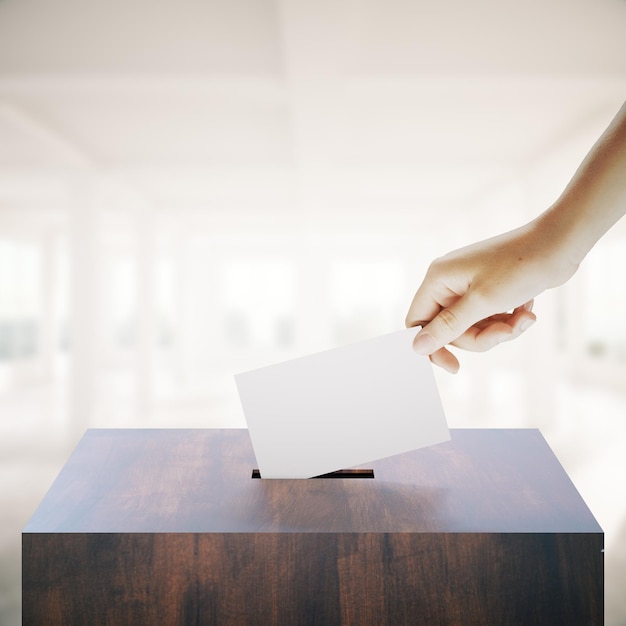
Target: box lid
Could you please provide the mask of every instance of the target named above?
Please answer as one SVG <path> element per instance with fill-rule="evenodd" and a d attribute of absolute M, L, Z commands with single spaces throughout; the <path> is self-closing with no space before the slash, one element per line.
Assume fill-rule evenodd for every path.
<path fill-rule="evenodd" d="M 251 478 L 256 459 L 246 429 L 91 429 L 86 432 L 26 527 L 24 533 L 217 532 L 291 533 L 296 532 L 523 532 L 539 533 L 569 532 L 603 532 L 539 431 L 535 429 L 451 429 L 451 441 L 370 463 L 375 479 L 334 479 L 272 480 Z"/>

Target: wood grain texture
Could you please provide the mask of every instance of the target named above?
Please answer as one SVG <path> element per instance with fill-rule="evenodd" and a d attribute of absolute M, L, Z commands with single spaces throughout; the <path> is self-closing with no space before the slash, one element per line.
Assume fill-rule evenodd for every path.
<path fill-rule="evenodd" d="M 88 430 L 24 531 L 29 532 L 602 532 L 594 518 L 538 430 L 451 430 L 452 441 L 367 464 L 376 472 L 373 480 L 334 479 L 298 480 L 251 480 L 251 471 L 256 465 L 247 430 Z"/>
<path fill-rule="evenodd" d="M 120 624 L 335 625 L 375 626 L 412 624 L 599 625 L 603 620 L 603 532 L 537 430 L 452 430 L 453 441 L 368 464 L 375 471 L 375 479 L 253 480 L 254 456 L 246 430 L 104 430 L 87 432 L 23 533 L 23 624 Z"/>
<path fill-rule="evenodd" d="M 24 559 L 23 624 L 135 624 L 314 625 L 347 624 L 380 626 L 409 624 L 549 626 L 602 625 L 603 571 L 601 535 L 551 534 L 416 533 L 162 534 L 132 534 L 24 535 Z"/>

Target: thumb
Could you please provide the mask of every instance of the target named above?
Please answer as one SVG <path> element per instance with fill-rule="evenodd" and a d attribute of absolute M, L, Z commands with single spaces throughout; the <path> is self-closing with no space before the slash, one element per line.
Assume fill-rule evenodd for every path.
<path fill-rule="evenodd" d="M 442 309 L 428 324 L 424 325 L 414 339 L 413 348 L 418 354 L 429 355 L 460 337 L 470 326 L 483 317 L 476 310 L 467 294 L 449 307 Z"/>

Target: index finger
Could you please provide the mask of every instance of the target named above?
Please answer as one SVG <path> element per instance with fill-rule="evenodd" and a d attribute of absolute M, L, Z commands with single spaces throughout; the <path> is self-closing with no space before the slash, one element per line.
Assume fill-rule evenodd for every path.
<path fill-rule="evenodd" d="M 425 279 L 418 289 L 413 298 L 405 319 L 405 326 L 408 328 L 427 324 L 430 321 L 438 314 L 442 307 L 434 298 L 432 290 L 428 284 L 427 279 Z"/>
<path fill-rule="evenodd" d="M 450 289 L 439 282 L 432 279 L 429 272 L 420 286 L 414 296 L 405 319 L 406 328 L 420 325 L 424 326 L 436 317 L 442 309 L 454 304 L 459 298 L 460 294 L 454 292 Z"/>

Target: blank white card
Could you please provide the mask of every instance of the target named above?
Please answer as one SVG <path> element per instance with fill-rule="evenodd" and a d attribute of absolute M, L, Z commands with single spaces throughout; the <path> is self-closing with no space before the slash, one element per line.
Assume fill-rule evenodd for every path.
<path fill-rule="evenodd" d="M 241 402 L 258 465 L 262 478 L 307 478 L 363 464 L 386 457 L 449 440 L 450 436 L 429 359 L 418 355 L 412 350 L 412 341 L 418 329 L 412 328 L 239 374 L 235 378 Z"/>

